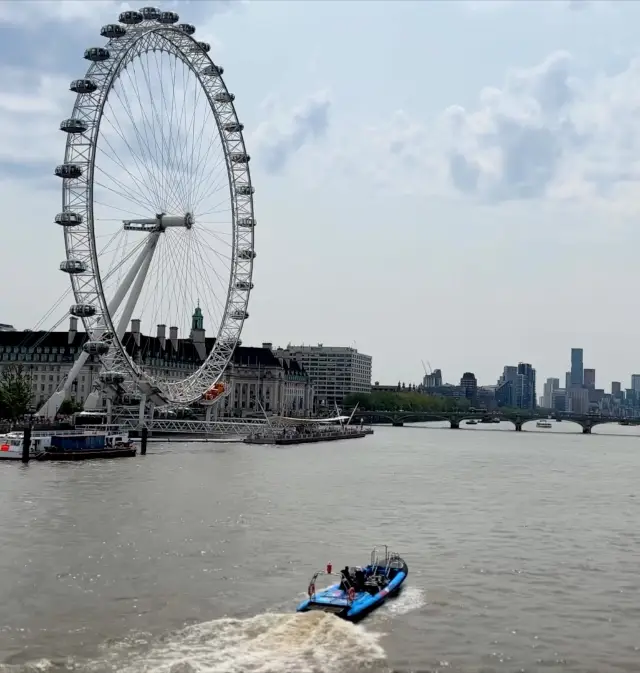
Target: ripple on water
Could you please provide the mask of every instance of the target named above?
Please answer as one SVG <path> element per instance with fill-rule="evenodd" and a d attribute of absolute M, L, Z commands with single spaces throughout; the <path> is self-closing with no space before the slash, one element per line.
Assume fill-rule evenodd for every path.
<path fill-rule="evenodd" d="M 638 439 L 506 432 L 464 432 L 377 428 L 375 436 L 349 443 L 272 449 L 231 444 L 221 453 L 205 445 L 175 445 L 130 461 L 60 467 L 43 465 L 3 469 L 0 510 L 8 512 L 24 501 L 22 516 L 5 516 L 0 525 L 0 673 L 82 670 L 117 672 L 314 671 L 450 671 L 454 673 L 535 673 L 637 673 L 638 660 L 640 516 Z M 401 595 L 358 627 L 322 615 L 296 616 L 292 612 L 313 571 L 331 560 L 336 567 L 366 559 L 371 545 L 387 542 L 407 558 L 411 574 Z"/>
<path fill-rule="evenodd" d="M 1 673 L 52 673 L 56 671 L 69 670 L 85 673 L 105 673 L 115 671 L 122 673 L 326 673 L 369 671 L 387 671 L 385 652 L 380 643 L 381 634 L 368 631 L 362 627 L 323 613 L 312 612 L 303 614 L 264 613 L 247 619 L 224 618 L 189 626 L 156 642 L 149 641 L 140 635 L 104 645 L 102 657 L 89 661 L 71 660 L 54 662 L 46 659 L 20 666 L 0 665 Z"/>

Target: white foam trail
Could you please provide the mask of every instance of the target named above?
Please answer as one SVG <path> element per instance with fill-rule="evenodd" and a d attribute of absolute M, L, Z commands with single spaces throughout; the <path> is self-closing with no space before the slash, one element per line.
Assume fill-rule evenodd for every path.
<path fill-rule="evenodd" d="M 401 591 L 398 597 L 387 601 L 381 609 L 381 611 L 388 615 L 395 616 L 403 615 L 418 609 L 426 604 L 426 595 L 424 590 L 418 587 L 410 586 Z"/>
<path fill-rule="evenodd" d="M 385 652 L 378 642 L 381 634 L 374 634 L 334 616 L 319 612 L 284 614 L 266 613 L 247 619 L 221 619 L 188 627 L 144 654 L 136 655 L 125 664 L 118 667 L 119 673 L 326 673 L 363 670 L 385 660 Z"/>
<path fill-rule="evenodd" d="M 14 664 L 4 664 L 0 663 L 0 673 L 44 673 L 50 670 L 54 667 L 54 663 L 47 659 L 42 659 L 38 660 L 32 661 L 22 665 Z"/>

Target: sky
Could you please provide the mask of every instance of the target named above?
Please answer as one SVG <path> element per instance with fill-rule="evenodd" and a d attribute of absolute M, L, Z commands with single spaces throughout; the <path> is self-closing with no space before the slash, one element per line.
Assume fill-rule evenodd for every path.
<path fill-rule="evenodd" d="M 570 347 L 583 347 L 585 367 L 596 367 L 596 385 L 608 390 L 613 379 L 628 387 L 631 373 L 640 372 L 640 319 L 635 311 L 635 284 L 640 246 L 638 183 L 640 176 L 640 48 L 637 43 L 640 3 L 578 0 L 409 2 L 329 1 L 184 1 L 161 4 L 197 27 L 197 38 L 210 42 L 244 125 L 255 193 L 256 239 L 255 285 L 242 337 L 244 345 L 316 344 L 354 346 L 373 357 L 373 378 L 384 384 L 421 381 L 423 360 L 442 370 L 446 381 L 457 382 L 464 371 L 473 371 L 481 384 L 494 384 L 505 365 L 528 361 L 536 368 L 540 395 L 546 377 L 563 378 L 570 365 Z M 60 182 L 52 170 L 64 157 L 64 139 L 57 127 L 74 106 L 68 83 L 85 73 L 84 48 L 104 44 L 99 28 L 135 4 L 105 1 L 21 1 L 0 3 L 0 242 L 4 281 L 0 299 L 0 321 L 23 329 L 36 326 L 68 287 L 68 278 L 57 269 L 65 254 L 62 233 L 52 218 L 60 209 Z M 59 320 L 69 304 L 67 299 L 54 317 Z"/>

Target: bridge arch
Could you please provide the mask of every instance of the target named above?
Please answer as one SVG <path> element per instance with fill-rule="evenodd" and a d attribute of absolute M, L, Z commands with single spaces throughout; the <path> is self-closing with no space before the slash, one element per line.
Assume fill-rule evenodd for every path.
<path fill-rule="evenodd" d="M 527 426 L 527 431 L 536 430 L 535 425 L 530 425 L 541 420 L 549 420 L 553 425 L 552 429 L 558 426 L 562 427 L 571 426 L 578 426 L 575 429 L 571 427 L 572 432 L 577 433 L 582 432 L 583 428 L 584 427 L 580 421 L 576 420 L 562 419 L 559 421 L 554 418 L 547 419 L 543 418 L 534 418 L 525 420 L 522 425 L 523 429 Z"/>

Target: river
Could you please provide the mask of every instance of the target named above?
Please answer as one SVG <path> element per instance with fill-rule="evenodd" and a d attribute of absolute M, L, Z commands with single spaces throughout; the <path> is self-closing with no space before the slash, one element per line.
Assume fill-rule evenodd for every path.
<path fill-rule="evenodd" d="M 377 428 L 373 436 L 345 442 L 285 447 L 246 446 L 241 444 L 150 444 L 147 456 L 108 462 L 0 464 L 0 673 L 117 672 L 210 673 L 500 672 L 597 673 L 637 671 L 640 660 L 640 496 L 640 437 L 571 434 L 566 423 L 558 431 L 520 432 L 487 429 Z M 334 566 L 366 563 L 372 545 L 387 543 L 407 560 L 411 572 L 401 595 L 357 626 L 320 613 L 293 614 L 313 572 L 332 560 Z"/>

